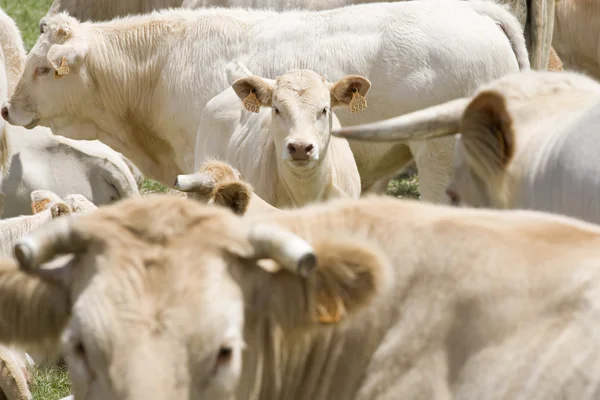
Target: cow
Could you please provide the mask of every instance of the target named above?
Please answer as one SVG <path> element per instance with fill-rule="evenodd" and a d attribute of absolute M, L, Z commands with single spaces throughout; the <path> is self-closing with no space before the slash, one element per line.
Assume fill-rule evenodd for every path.
<path fill-rule="evenodd" d="M 583 72 L 592 76 L 600 81 L 600 51 L 598 44 L 600 37 L 600 27 L 598 23 L 600 16 L 600 4 L 593 0 L 561 0 L 556 2 L 554 28 L 552 44 L 567 69 Z"/>
<path fill-rule="evenodd" d="M 309 203 L 336 197 L 358 198 L 361 193 L 360 176 L 347 140 L 330 137 L 331 128 L 341 127 L 333 108 L 352 107 L 361 112 L 371 85 L 366 78 L 353 75 L 344 77 L 335 83 L 328 82 L 320 75 L 310 70 L 291 70 L 273 80 L 252 75 L 236 80 L 231 87 L 208 102 L 202 114 L 196 139 L 195 170 L 208 158 L 214 157 L 226 161 L 236 168 L 255 189 L 258 196 L 277 208 L 299 207 Z"/>
<path fill-rule="evenodd" d="M 97 140 L 92 141 L 76 140 L 53 135 L 49 128 L 37 127 L 29 131 L 22 127 L 18 127 L 7 125 L 5 132 L 8 142 L 9 157 L 6 175 L 0 177 L 0 189 L 4 195 L 3 218 L 30 214 L 29 197 L 32 191 L 40 189 L 49 190 L 62 197 L 72 193 L 80 194 L 99 206 L 127 197 L 140 195 L 139 189 L 144 179 L 138 168 L 124 156 Z"/>
<path fill-rule="evenodd" d="M 597 155 L 600 151 L 600 135 L 597 128 L 600 123 L 600 83 L 580 73 L 530 71 L 508 75 L 480 88 L 474 96 L 439 105 L 393 119 L 369 125 L 345 128 L 333 134 L 354 139 L 392 141 L 460 134 L 456 148 L 453 177 L 447 189 L 448 197 L 447 202 L 475 207 L 512 208 L 532 209 L 561 214 L 600 224 L 600 207 L 597 194 L 600 190 L 600 164 Z"/>
<path fill-rule="evenodd" d="M 550 62 L 555 63 L 556 58 L 551 48 L 554 18 L 554 0 L 536 0 L 532 1 L 522 0 L 498 0 L 497 3 L 504 4 L 510 7 L 511 11 L 518 19 L 524 30 L 531 67 L 535 69 L 545 69 Z M 184 0 L 181 6 L 189 8 L 218 6 L 219 7 L 245 7 L 266 8 L 279 11 L 283 11 L 292 9 L 323 10 L 341 7 L 352 4 L 375 3 L 382 0 L 288 0 L 284 1 L 276 0 Z"/>
<path fill-rule="evenodd" d="M 519 21 L 502 7 L 487 1 L 410 1 L 359 5 L 321 12 L 221 9 L 171 9 L 99 23 L 81 23 L 62 12 L 48 19 L 36 44 L 28 56 L 24 72 L 10 101 L 2 107 L 2 115 L 10 123 L 31 128 L 38 125 L 51 126 L 53 133 L 76 139 L 98 139 L 130 158 L 145 175 L 171 186 L 177 174 L 193 172 L 195 139 L 201 112 L 208 101 L 229 86 L 225 67 L 232 60 L 238 60 L 259 76 L 274 76 L 296 68 L 311 68 L 333 82 L 350 73 L 369 77 L 372 84 L 368 109 L 356 115 L 342 109 L 336 114 L 343 125 L 380 120 L 472 93 L 479 85 L 511 72 L 530 68 Z M 453 139 L 397 146 L 351 143 L 364 189 L 395 171 L 386 169 L 378 162 L 381 157 L 392 152 L 408 162 L 414 155 L 419 172 L 422 198 L 435 201 L 441 196 L 450 174 Z"/>
<path fill-rule="evenodd" d="M 15 242 L 25 234 L 34 230 L 53 219 L 68 215 L 85 215 L 90 213 L 98 208 L 81 194 L 71 194 L 62 199 L 54 193 L 46 190 L 36 190 L 31 193 L 31 207 L 34 215 L 24 215 L 0 220 L 0 257 L 8 258 L 13 256 L 13 246 Z"/>
<path fill-rule="evenodd" d="M 338 199 L 284 212 L 242 218 L 220 207 L 211 207 L 173 196 L 158 195 L 124 200 L 77 219 L 61 218 L 22 239 L 15 247 L 20 270 L 5 260 L 0 266 L 0 341 L 4 343 L 62 343 L 76 399 L 301 399 L 412 399 L 416 398 L 495 399 L 589 399 L 598 397 L 599 309 L 596 286 L 600 280 L 600 227 L 574 219 L 532 211 L 505 211 L 450 207 L 423 202 L 371 196 L 357 200 Z M 74 256 L 52 269 L 39 266 L 56 255 Z"/>
<path fill-rule="evenodd" d="M 239 215 L 251 215 L 265 212 L 282 211 L 271 205 L 255 194 L 252 186 L 242 179 L 240 172 L 227 163 L 217 160 L 209 159 L 201 163 L 196 173 L 179 175 L 175 183 L 175 189 L 185 193 L 185 197 L 207 204 L 225 207 Z"/>
<path fill-rule="evenodd" d="M 204 7 L 240 7 L 284 11 L 299 9 L 317 11 L 337 8 L 355 4 L 377 3 L 381 0 L 235 0 L 95 0 L 54 0 L 48 12 L 40 21 L 41 26 L 52 16 L 60 12 L 64 11 L 81 21 L 102 21 L 133 14 L 141 14 L 148 13 L 156 9 L 175 7 L 195 8 Z M 554 17 L 554 0 L 535 0 L 531 2 L 524 0 L 499 0 L 498 3 L 508 5 L 523 27 L 529 53 L 531 67 L 535 69 L 543 69 L 553 57 L 550 48 L 552 40 Z"/>

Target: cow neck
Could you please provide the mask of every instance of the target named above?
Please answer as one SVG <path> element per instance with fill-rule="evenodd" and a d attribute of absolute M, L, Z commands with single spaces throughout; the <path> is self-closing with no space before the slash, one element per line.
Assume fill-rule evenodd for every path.
<path fill-rule="evenodd" d="M 278 187 L 276 203 L 277 207 L 286 206 L 300 207 L 312 202 L 321 201 L 328 192 L 332 184 L 331 167 L 330 157 L 325 152 L 313 168 L 305 170 L 292 168 L 279 158 L 277 159 L 278 179 Z"/>
<path fill-rule="evenodd" d="M 134 52 L 128 50 L 136 32 L 136 29 L 118 28 L 107 35 L 102 28 L 90 30 L 89 37 L 89 48 L 86 64 L 89 70 L 94 72 L 90 77 L 96 91 L 94 113 L 88 116 L 104 132 L 125 147 L 132 147 L 130 154 L 137 154 L 134 162 L 138 165 L 151 177 L 165 183 L 171 182 L 179 174 L 183 172 L 176 162 L 175 153 L 172 142 L 161 134 L 156 113 L 148 113 L 153 107 L 155 92 L 160 83 L 161 75 L 166 58 L 156 56 L 156 43 L 161 40 L 159 30 L 146 29 L 146 41 L 141 41 Z M 106 110 L 103 114 L 98 110 Z"/>

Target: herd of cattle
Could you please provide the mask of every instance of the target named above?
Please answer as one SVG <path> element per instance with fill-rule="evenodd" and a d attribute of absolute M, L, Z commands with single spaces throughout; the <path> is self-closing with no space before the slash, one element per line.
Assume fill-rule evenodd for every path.
<path fill-rule="evenodd" d="M 593 0 L 429 0 L 378 2 L 363 0 L 56 0 L 39 24 L 40 38 L 27 54 L 16 22 L 0 9 L 0 303 L 0 400 L 31 400 L 29 369 L 35 360 L 62 353 L 67 363 L 75 399 L 323 399 L 590 399 L 600 395 L 600 231 L 600 49 L 600 3 Z M 415 161 L 421 201 L 382 196 L 390 178 Z M 171 188 L 168 194 L 140 195 L 145 175 Z"/>

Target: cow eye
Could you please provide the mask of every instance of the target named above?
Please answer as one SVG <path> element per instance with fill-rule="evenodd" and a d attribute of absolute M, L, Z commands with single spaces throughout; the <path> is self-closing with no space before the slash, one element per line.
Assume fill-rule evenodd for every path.
<path fill-rule="evenodd" d="M 324 107 L 321 114 L 325 116 L 326 115 L 327 115 L 328 110 L 326 106 L 325 109 Z"/>
<path fill-rule="evenodd" d="M 35 74 L 37 76 L 39 76 L 48 74 L 50 72 L 50 68 L 44 67 L 38 67 L 37 69 L 36 67 Z"/>
<path fill-rule="evenodd" d="M 217 364 L 226 364 L 230 362 L 232 358 L 233 352 L 233 351 L 232 347 L 228 346 L 222 346 L 219 351 L 217 359 Z"/>
<path fill-rule="evenodd" d="M 280 112 L 278 108 L 277 107 L 273 107 L 273 110 L 275 114 L 279 114 Z"/>

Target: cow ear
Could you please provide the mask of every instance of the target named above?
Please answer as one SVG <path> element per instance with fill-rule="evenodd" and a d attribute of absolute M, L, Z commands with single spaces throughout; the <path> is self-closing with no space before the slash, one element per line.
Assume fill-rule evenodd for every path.
<path fill-rule="evenodd" d="M 213 199 L 212 203 L 221 206 L 228 208 L 238 215 L 244 215 L 248 209 L 253 191 L 249 184 L 239 181 L 230 181 L 221 183 L 216 186 L 213 192 Z"/>
<path fill-rule="evenodd" d="M 515 141 L 511 117 L 507 109 L 504 97 L 499 93 L 492 91 L 485 91 L 478 94 L 470 103 L 465 110 L 461 123 L 460 131 L 462 135 L 462 140 L 469 162 L 478 164 L 474 166 L 490 177 L 496 174 L 507 166 L 514 152 L 514 145 Z"/>
<path fill-rule="evenodd" d="M 341 79 L 331 87 L 331 106 L 333 107 L 349 105 L 353 100 L 357 100 L 366 96 L 371 86 L 371 84 L 369 80 L 361 76 L 353 75 L 348 75 Z"/>
<path fill-rule="evenodd" d="M 62 202 L 55 204 L 50 208 L 51 210 L 51 214 L 53 219 L 56 218 L 63 216 L 69 215 L 72 213 L 71 210 L 68 205 Z"/>
<path fill-rule="evenodd" d="M 47 190 L 36 190 L 31 192 L 30 196 L 32 204 L 32 213 L 36 214 L 50 208 L 54 205 L 63 201 L 59 196 L 52 192 Z"/>
<path fill-rule="evenodd" d="M 375 245 L 361 243 L 354 238 L 329 237 L 318 240 L 311 244 L 316 260 L 316 267 L 306 274 L 295 273 L 272 258 L 259 258 L 256 268 L 244 269 L 243 290 L 248 295 L 250 307 L 268 313 L 289 330 L 312 326 L 316 324 L 335 324 L 370 305 L 377 294 L 384 290 L 386 285 L 393 280 L 391 276 L 393 270 L 387 256 Z M 295 243 L 284 243 L 285 250 L 294 250 Z M 272 246 L 264 248 L 276 249 Z"/>
<path fill-rule="evenodd" d="M 48 60 L 54 69 L 56 78 L 62 77 L 78 70 L 85 57 L 86 51 L 86 46 L 80 41 L 74 41 L 67 44 L 56 44 L 51 46 L 47 56 Z"/>
<path fill-rule="evenodd" d="M 255 97 L 261 105 L 270 107 L 271 105 L 273 89 L 272 85 L 261 78 L 253 75 L 248 77 L 242 78 L 235 81 L 232 85 L 232 87 L 240 99 L 244 101 Z"/>

